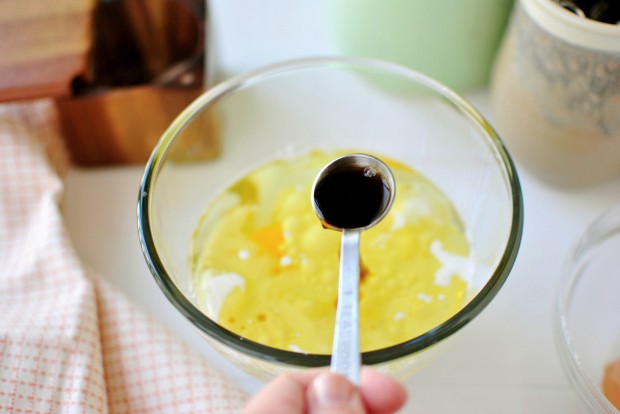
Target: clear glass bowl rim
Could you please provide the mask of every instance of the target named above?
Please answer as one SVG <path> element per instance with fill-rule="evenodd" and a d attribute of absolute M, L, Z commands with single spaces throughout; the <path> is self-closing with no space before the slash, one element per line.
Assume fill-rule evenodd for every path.
<path fill-rule="evenodd" d="M 239 352 L 266 361 L 303 367 L 316 367 L 330 365 L 330 355 L 297 353 L 267 346 L 247 339 L 222 327 L 198 310 L 176 285 L 163 264 L 157 252 L 150 224 L 151 206 L 151 196 L 167 150 L 186 124 L 203 109 L 222 96 L 237 89 L 249 86 L 271 76 L 295 70 L 328 67 L 360 66 L 394 73 L 408 78 L 430 89 L 454 105 L 483 129 L 504 166 L 512 197 L 512 222 L 506 248 L 493 274 L 476 296 L 456 314 L 445 322 L 424 334 L 402 343 L 386 348 L 362 353 L 362 364 L 369 365 L 384 363 L 419 352 L 438 343 L 462 328 L 477 316 L 499 292 L 515 262 L 522 236 L 523 226 L 523 197 L 516 168 L 507 150 L 495 131 L 478 111 L 459 95 L 444 85 L 416 71 L 400 65 L 378 59 L 348 56 L 320 56 L 288 60 L 269 65 L 226 80 L 208 89 L 178 115 L 161 137 L 146 165 L 139 192 L 137 209 L 138 231 L 144 256 L 150 271 L 166 297 L 199 331 Z"/>
<path fill-rule="evenodd" d="M 568 314 L 575 287 L 583 275 L 579 270 L 581 260 L 584 254 L 591 250 L 611 236 L 620 233 L 620 204 L 608 208 L 587 227 L 582 235 L 571 248 L 558 284 L 558 292 L 554 306 L 554 333 L 556 347 L 562 367 L 571 384 L 582 400 L 593 413 L 599 413 L 616 414 L 620 413 L 605 397 L 600 390 L 600 388 L 591 376 L 587 374 L 568 328 Z"/>

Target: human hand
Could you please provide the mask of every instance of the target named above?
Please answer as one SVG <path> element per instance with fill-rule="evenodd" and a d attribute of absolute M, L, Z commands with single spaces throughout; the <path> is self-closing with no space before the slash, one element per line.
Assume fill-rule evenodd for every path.
<path fill-rule="evenodd" d="M 345 414 L 390 414 L 395 412 L 403 406 L 406 400 L 406 392 L 403 386 L 389 376 L 369 368 L 363 368 L 359 387 L 355 387 L 344 376 L 330 372 L 324 369 L 294 372 L 281 375 L 269 383 L 249 401 L 242 413 L 247 414 L 272 413 L 291 414 L 330 414 L 334 413 Z"/>

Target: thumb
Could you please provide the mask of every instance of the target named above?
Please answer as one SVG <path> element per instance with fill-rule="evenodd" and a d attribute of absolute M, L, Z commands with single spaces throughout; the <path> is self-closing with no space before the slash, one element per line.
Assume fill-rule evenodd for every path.
<path fill-rule="evenodd" d="M 361 398 L 356 386 L 351 383 L 348 379 L 341 375 L 329 372 L 325 372 L 316 377 L 308 389 L 308 405 L 310 414 L 362 414 L 366 412 L 363 405 Z"/>

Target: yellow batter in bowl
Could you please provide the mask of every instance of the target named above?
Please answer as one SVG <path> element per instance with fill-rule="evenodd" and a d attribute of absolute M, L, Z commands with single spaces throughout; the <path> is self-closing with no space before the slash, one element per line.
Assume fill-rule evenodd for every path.
<path fill-rule="evenodd" d="M 337 298 L 340 239 L 340 232 L 323 229 L 311 205 L 311 191 L 313 180 L 324 165 L 347 152 L 314 151 L 294 158 L 274 160 L 247 174 L 214 199 L 196 228 L 191 253 L 193 292 L 202 311 L 228 329 L 248 339 L 277 348 L 307 353 L 329 354 L 331 350 Z M 459 311 L 464 304 L 473 266 L 462 222 L 452 204 L 436 186 L 409 166 L 373 153 L 389 165 L 396 179 L 396 197 L 390 213 L 376 226 L 363 233 L 361 243 L 360 326 L 362 351 L 381 349 L 415 338 L 440 324 Z"/>

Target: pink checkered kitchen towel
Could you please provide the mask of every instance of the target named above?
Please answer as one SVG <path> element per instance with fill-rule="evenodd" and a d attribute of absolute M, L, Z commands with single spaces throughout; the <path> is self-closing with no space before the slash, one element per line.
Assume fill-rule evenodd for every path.
<path fill-rule="evenodd" d="M 203 358 L 146 315 L 105 281 L 86 273 L 74 251 L 63 224 L 59 206 L 64 183 L 57 172 L 68 166 L 62 154 L 53 152 L 59 142 L 53 107 L 47 100 L 34 103 L 0 105 L 0 413 L 218 413 L 239 412 L 246 396 Z"/>

